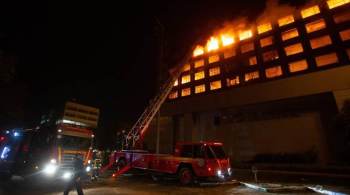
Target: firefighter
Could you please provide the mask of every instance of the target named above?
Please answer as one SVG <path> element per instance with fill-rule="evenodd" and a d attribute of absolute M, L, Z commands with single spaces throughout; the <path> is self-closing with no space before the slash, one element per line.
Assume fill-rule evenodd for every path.
<path fill-rule="evenodd" d="M 74 162 L 73 164 L 74 168 L 74 172 L 73 176 L 69 182 L 67 184 L 64 191 L 64 195 L 68 195 L 70 190 L 74 187 L 76 188 L 77 192 L 78 195 L 84 195 L 81 184 L 81 180 L 83 176 L 84 172 L 84 167 L 83 160 L 80 158 L 79 158 L 77 154 L 76 154 L 74 158 Z"/>

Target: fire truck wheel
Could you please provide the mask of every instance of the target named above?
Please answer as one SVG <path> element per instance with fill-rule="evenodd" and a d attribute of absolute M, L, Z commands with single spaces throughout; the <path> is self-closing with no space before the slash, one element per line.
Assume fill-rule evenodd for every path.
<path fill-rule="evenodd" d="M 190 168 L 184 167 L 185 168 L 181 168 L 179 172 L 179 179 L 181 184 L 183 185 L 187 185 L 191 184 L 194 180 L 194 176 L 192 170 Z"/>

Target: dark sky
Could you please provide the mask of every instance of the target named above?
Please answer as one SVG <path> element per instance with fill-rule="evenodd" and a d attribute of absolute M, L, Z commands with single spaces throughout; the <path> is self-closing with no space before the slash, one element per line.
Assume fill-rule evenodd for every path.
<path fill-rule="evenodd" d="M 1 28 L 0 33 L 2 41 L 0 48 L 16 56 L 18 60 L 16 67 L 16 82 L 25 85 L 24 103 L 25 119 L 28 123 L 37 120 L 42 111 L 68 99 L 74 98 L 79 102 L 101 108 L 101 116 L 99 134 L 109 138 L 118 126 L 135 121 L 155 92 L 157 78 L 160 40 L 160 28 L 157 24 L 157 20 L 164 26 L 164 60 L 166 64 L 174 62 L 177 58 L 200 34 L 207 33 L 226 20 L 242 14 L 254 17 L 264 8 L 264 1 L 189 1 L 118 1 L 50 1 L 50 3 L 43 1 L 14 1 L 0 4 Z"/>

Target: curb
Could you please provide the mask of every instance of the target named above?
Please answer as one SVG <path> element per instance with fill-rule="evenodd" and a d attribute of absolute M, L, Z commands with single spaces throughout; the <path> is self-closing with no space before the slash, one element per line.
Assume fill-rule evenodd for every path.
<path fill-rule="evenodd" d="M 311 191 L 308 187 L 304 186 L 297 186 L 279 185 L 275 184 L 275 185 L 263 183 L 264 184 L 253 184 L 251 183 L 239 182 L 243 185 L 249 188 L 259 191 L 273 193 L 279 193 L 283 192 L 284 193 L 303 192 Z M 261 185 L 272 185 L 270 186 L 264 187 Z"/>

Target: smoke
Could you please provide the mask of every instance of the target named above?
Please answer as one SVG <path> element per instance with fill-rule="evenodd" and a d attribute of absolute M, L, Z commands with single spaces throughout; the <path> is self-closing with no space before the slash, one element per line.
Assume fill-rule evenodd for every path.
<path fill-rule="evenodd" d="M 264 23 L 273 21 L 277 21 L 281 17 L 289 15 L 295 12 L 297 9 L 296 7 L 286 4 L 280 4 L 278 0 L 267 0 L 265 6 L 265 8 L 261 15 L 257 18 L 256 22 L 259 23 Z"/>

